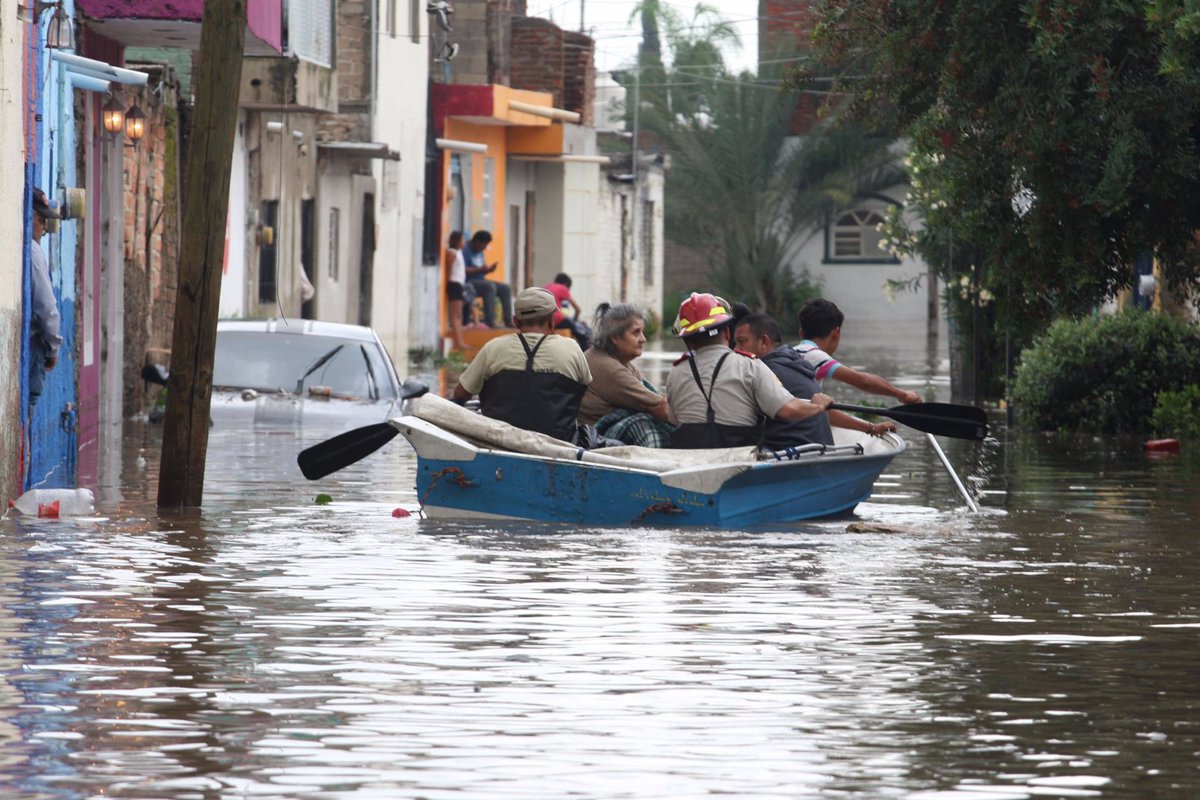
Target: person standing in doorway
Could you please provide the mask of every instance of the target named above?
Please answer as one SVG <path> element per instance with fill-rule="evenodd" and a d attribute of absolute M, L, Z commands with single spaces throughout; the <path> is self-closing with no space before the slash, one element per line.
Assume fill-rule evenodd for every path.
<path fill-rule="evenodd" d="M 498 268 L 498 262 L 486 263 L 485 253 L 493 238 L 489 231 L 481 230 L 476 232 L 463 250 L 467 280 L 475 289 L 476 293 L 483 301 L 483 323 L 491 328 L 501 327 L 496 324 L 495 300 L 499 296 L 502 308 L 502 319 L 509 320 L 513 316 L 511 287 L 506 283 L 489 280 L 486 276 Z"/>
<path fill-rule="evenodd" d="M 446 269 L 446 290 L 448 306 L 448 314 L 453 341 L 453 350 L 465 350 L 467 346 L 463 336 L 463 321 L 464 287 L 466 283 L 466 273 L 465 260 L 462 252 L 463 242 L 463 232 L 455 230 L 450 233 L 445 257 Z"/>
<path fill-rule="evenodd" d="M 57 354 L 63 341 L 60 331 L 61 319 L 53 291 L 47 258 L 39 242 L 46 232 L 46 219 L 61 219 L 59 212 L 49 204 L 43 191 L 35 187 L 33 191 L 33 233 L 31 245 L 31 297 L 29 394 L 31 406 L 35 404 L 43 391 L 46 371 L 54 368 L 57 363 Z"/>

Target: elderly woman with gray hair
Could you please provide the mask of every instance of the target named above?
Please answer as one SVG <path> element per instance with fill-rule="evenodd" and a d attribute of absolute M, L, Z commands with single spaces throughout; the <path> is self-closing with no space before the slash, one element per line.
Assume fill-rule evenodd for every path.
<path fill-rule="evenodd" d="M 579 422 L 594 426 L 600 436 L 627 444 L 649 447 L 666 447 L 673 427 L 669 422 L 669 411 L 666 397 L 659 394 L 632 363 L 643 352 L 645 322 L 644 313 L 636 306 L 625 304 L 610 306 L 603 304 L 598 308 L 593 324 L 594 334 L 591 346 L 584 355 L 594 378 L 582 400 L 579 412 Z"/>

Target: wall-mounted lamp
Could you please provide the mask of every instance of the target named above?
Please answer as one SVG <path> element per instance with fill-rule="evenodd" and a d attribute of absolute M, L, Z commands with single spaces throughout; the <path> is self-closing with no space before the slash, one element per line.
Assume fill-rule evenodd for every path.
<path fill-rule="evenodd" d="M 134 103 L 125 114 L 124 124 L 126 136 L 136 144 L 144 135 L 145 131 L 145 115 L 138 106 Z"/>
<path fill-rule="evenodd" d="M 123 129 L 125 112 L 123 107 L 115 96 L 111 96 L 102 107 L 102 118 L 103 126 L 106 132 L 113 135 L 118 133 Z"/>
<path fill-rule="evenodd" d="M 17 16 L 21 21 L 30 22 L 40 21 L 42 13 L 51 8 L 56 9 L 47 29 L 45 47 L 52 50 L 74 49 L 74 31 L 73 24 L 60 0 L 37 0 L 28 6 L 21 6 Z"/>
<path fill-rule="evenodd" d="M 130 141 L 125 145 L 133 148 L 145 133 L 145 115 L 135 103 L 125 110 L 116 96 L 110 96 L 101 109 L 102 126 L 112 139 L 123 131 Z"/>

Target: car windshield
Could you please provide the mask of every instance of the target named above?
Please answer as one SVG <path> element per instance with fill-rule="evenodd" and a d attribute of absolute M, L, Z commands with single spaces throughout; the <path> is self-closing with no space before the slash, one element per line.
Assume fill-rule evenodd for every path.
<path fill-rule="evenodd" d="M 261 391 L 296 391 L 298 387 L 305 391 L 314 386 L 328 387 L 333 395 L 358 399 L 394 399 L 396 394 L 383 353 L 377 344 L 329 336 L 241 331 L 218 331 L 215 352 L 213 386 L 238 389 L 251 388 Z"/>

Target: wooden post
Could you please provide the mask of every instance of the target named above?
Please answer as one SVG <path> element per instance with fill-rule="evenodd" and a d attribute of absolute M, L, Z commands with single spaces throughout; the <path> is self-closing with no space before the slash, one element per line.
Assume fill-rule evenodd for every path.
<path fill-rule="evenodd" d="M 196 105 L 186 164 L 179 268 L 168 395 L 165 414 L 158 494 L 159 508 L 200 507 L 202 498 L 209 425 L 213 366 L 231 172 L 247 14 L 247 0 L 205 0 L 196 84 Z"/>

